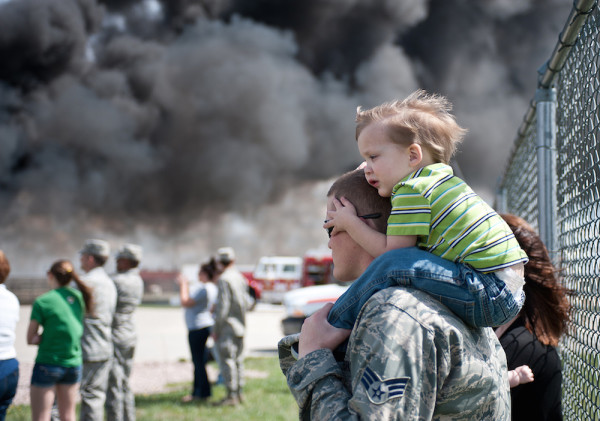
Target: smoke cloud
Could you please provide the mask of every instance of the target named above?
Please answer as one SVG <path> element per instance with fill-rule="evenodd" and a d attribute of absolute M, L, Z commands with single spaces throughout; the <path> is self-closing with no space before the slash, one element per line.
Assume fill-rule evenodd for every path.
<path fill-rule="evenodd" d="M 354 139 L 354 115 L 357 105 L 369 107 L 387 100 L 404 97 L 419 87 L 449 96 L 458 119 L 470 131 L 456 158 L 465 178 L 482 195 L 489 198 L 502 171 L 517 128 L 536 87 L 536 69 L 549 57 L 572 3 L 558 0 L 430 0 L 295 0 L 291 1 L 195 0 L 162 1 L 14 0 L 0 3 L 0 246 L 24 270 L 38 270 L 39 260 L 73 255 L 85 237 L 99 236 L 112 241 L 139 241 L 149 250 L 147 266 L 176 265 L 205 256 L 223 244 L 239 245 L 241 259 L 252 263 L 262 254 L 302 254 L 306 249 L 326 244 L 320 228 L 328 180 L 360 163 Z"/>

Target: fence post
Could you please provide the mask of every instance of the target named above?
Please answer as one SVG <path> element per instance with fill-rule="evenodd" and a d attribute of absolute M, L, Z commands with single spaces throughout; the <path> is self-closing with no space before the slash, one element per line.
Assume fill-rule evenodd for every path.
<path fill-rule="evenodd" d="M 557 196 L 556 153 L 556 91 L 553 87 L 547 88 L 540 88 L 536 90 L 537 118 L 537 151 L 538 173 L 538 223 L 540 235 L 550 254 L 551 259 L 555 261 L 558 252 L 557 235 Z"/>

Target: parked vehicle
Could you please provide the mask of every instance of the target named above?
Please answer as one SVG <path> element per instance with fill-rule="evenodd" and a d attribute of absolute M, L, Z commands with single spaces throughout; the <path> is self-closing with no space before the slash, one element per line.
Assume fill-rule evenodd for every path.
<path fill-rule="evenodd" d="M 286 292 L 299 287 L 302 276 L 303 259 L 300 257 L 278 256 L 266 256 L 260 258 L 253 273 L 253 278 L 257 283 L 261 285 L 261 300 L 270 303 L 281 303 Z"/>
<path fill-rule="evenodd" d="M 301 283 L 301 287 L 305 287 L 328 284 L 336 281 L 333 276 L 333 261 L 330 250 L 310 250 L 305 253 L 303 264 L 303 273 Z"/>
<path fill-rule="evenodd" d="M 285 308 L 286 316 L 282 321 L 282 330 L 284 335 L 288 335 L 300 332 L 301 326 L 305 319 L 323 306 L 326 302 L 335 302 L 347 289 L 350 283 L 340 284 L 342 283 L 333 283 L 329 284 L 301 288 L 285 293 L 283 300 L 283 304 Z"/>

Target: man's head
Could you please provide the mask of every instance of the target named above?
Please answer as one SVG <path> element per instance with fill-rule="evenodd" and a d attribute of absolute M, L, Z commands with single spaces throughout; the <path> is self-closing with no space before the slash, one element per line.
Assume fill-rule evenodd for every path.
<path fill-rule="evenodd" d="M 10 266 L 9 262 L 4 253 L 1 249 L 0 252 L 0 284 L 3 284 L 7 278 L 10 272 Z"/>
<path fill-rule="evenodd" d="M 218 263 L 219 263 L 225 268 L 227 267 L 235 261 L 235 252 L 233 248 L 229 247 L 222 247 L 217 250 L 217 256 L 216 258 Z"/>
<path fill-rule="evenodd" d="M 393 186 L 406 176 L 422 167 L 435 163 L 444 163 L 448 164 L 466 131 L 456 123 L 454 116 L 450 113 L 452 106 L 446 98 L 436 95 L 429 95 L 420 89 L 402 101 L 387 102 L 368 110 L 357 109 L 356 124 L 356 137 L 360 153 L 366 161 L 365 174 L 370 183 L 379 190 L 380 195 L 390 197 Z"/>
<path fill-rule="evenodd" d="M 141 261 L 143 253 L 143 249 L 140 245 L 132 244 L 125 244 L 117 251 L 116 258 L 116 263 L 118 273 L 129 271 L 128 270 L 138 267 Z"/>
<path fill-rule="evenodd" d="M 80 262 L 82 270 L 88 272 L 94 268 L 103 266 L 106 262 L 110 253 L 110 246 L 106 241 L 97 239 L 91 239 L 85 241 L 84 245 L 80 251 Z"/>
<path fill-rule="evenodd" d="M 356 209 L 358 215 L 368 215 L 369 219 L 364 217 L 363 222 L 380 232 L 385 233 L 388 219 L 391 209 L 391 205 L 389 199 L 380 196 L 377 192 L 366 180 L 362 168 L 344 174 L 333 183 L 328 193 L 327 210 L 333 210 L 333 198 L 338 198 L 344 197 L 352 203 Z M 332 251 L 334 263 L 334 277 L 341 281 L 350 281 L 359 277 L 374 258 L 358 245 L 346 232 L 342 231 L 332 236 L 329 241 L 329 247 Z"/>

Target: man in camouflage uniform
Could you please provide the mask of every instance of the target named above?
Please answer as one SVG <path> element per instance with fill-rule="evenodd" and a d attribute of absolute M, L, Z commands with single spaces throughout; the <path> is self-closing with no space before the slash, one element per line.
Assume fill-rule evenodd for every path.
<path fill-rule="evenodd" d="M 300 408 L 300 419 L 334 420 L 427 420 L 436 419 L 467 420 L 510 420 L 510 398 L 505 355 L 491 328 L 473 329 L 467 326 L 444 306 L 424 292 L 404 287 L 391 287 L 374 294 L 363 307 L 352 330 L 338 329 L 326 322 L 332 304 L 328 304 L 305 321 L 300 334 L 284 337 L 279 344 L 280 365 L 287 379 L 288 385 Z M 332 187 L 328 195 L 328 209 L 332 208 L 332 197 L 346 197 L 356 208 L 359 215 L 381 213 L 381 218 L 363 220 L 374 229 L 385 232 L 390 206 L 389 199 L 381 198 L 365 180 L 362 170 L 356 170 L 341 177 Z M 334 261 L 334 276 L 340 281 L 350 281 L 357 278 L 374 259 L 344 231 L 331 236 L 329 243 Z M 348 337 L 347 348 L 341 352 L 339 347 Z"/>
<path fill-rule="evenodd" d="M 135 244 L 125 244 L 118 251 L 116 257 L 117 274 L 112 277 L 117 291 L 117 301 L 116 310 L 112 325 L 112 335 L 114 350 L 114 356 L 109 377 L 106 405 L 107 417 L 109 421 L 132 421 L 136 420 L 134 395 L 129 383 L 137 337 L 133 318 L 134 312 L 142 300 L 144 286 L 138 267 L 142 257 L 142 247 Z"/>
<path fill-rule="evenodd" d="M 110 250 L 108 243 L 102 240 L 87 240 L 80 252 L 81 269 L 85 272 L 80 279 L 93 289 L 94 311 L 92 315 L 86 314 L 84 321 L 84 329 L 82 339 L 82 355 L 83 359 L 82 378 L 80 386 L 81 402 L 80 417 L 81 421 L 104 421 L 104 406 L 109 373 L 112 361 L 113 349 L 111 329 L 116 303 L 116 289 L 113 282 L 104 270 L 103 266 L 108 258 Z"/>
<path fill-rule="evenodd" d="M 243 339 L 245 331 L 245 315 L 249 300 L 246 281 L 244 275 L 234 266 L 235 256 L 234 250 L 228 246 L 218 250 L 217 259 L 223 270 L 218 281 L 218 296 L 214 314 L 215 320 L 213 335 L 216 345 L 221 371 L 227 391 L 227 396 L 218 404 L 225 405 L 237 405 L 243 401 L 242 388 L 244 383 L 243 372 L 244 368 L 242 355 L 243 349 Z"/>

